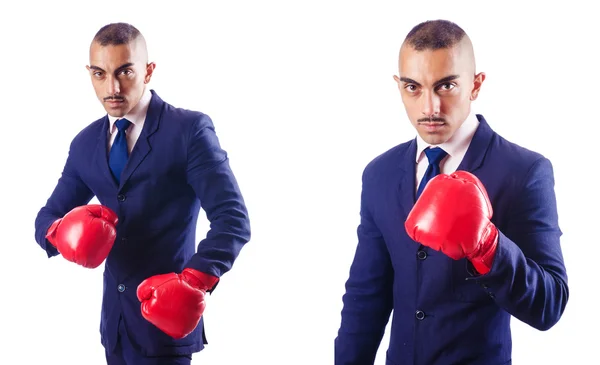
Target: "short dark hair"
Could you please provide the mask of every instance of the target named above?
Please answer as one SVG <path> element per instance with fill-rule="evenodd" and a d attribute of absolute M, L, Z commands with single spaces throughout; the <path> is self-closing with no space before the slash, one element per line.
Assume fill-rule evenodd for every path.
<path fill-rule="evenodd" d="M 134 40 L 141 34 L 139 30 L 131 24 L 125 23 L 112 23 L 102 27 L 96 34 L 93 40 L 98 43 L 102 46 L 113 45 L 118 45 L 127 44 Z"/>
<path fill-rule="evenodd" d="M 466 34 L 462 28 L 453 22 L 446 20 L 429 20 L 416 25 L 406 36 L 405 42 L 412 46 L 416 51 L 429 50 L 435 50 L 445 48 L 449 48 L 461 41 Z"/>

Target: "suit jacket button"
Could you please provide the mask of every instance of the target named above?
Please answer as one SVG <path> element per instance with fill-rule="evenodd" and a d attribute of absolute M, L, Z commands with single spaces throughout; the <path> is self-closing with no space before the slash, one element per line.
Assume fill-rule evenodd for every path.
<path fill-rule="evenodd" d="M 123 202 L 126 200 L 126 196 L 123 194 L 119 194 L 117 197 L 118 201 Z"/>
<path fill-rule="evenodd" d="M 118 288 L 118 291 L 122 293 L 123 292 L 125 291 L 125 285 L 121 284 L 119 284 L 117 290 Z"/>
<path fill-rule="evenodd" d="M 415 317 L 419 320 L 423 320 L 425 317 L 425 313 L 423 311 L 419 310 L 418 309 L 415 313 Z"/>
<path fill-rule="evenodd" d="M 425 260 L 427 257 L 427 253 L 424 251 L 421 250 L 417 251 L 417 258 L 420 260 Z"/>

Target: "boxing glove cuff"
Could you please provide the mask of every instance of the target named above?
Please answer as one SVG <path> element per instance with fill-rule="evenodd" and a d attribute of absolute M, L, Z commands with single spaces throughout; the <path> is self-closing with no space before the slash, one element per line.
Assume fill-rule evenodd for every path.
<path fill-rule="evenodd" d="M 494 224 L 490 222 L 483 237 L 482 242 L 477 251 L 468 257 L 477 272 L 483 275 L 488 273 L 491 269 L 497 246 L 499 237 L 498 231 Z"/>
<path fill-rule="evenodd" d="M 62 220 L 62 218 L 57 218 L 51 225 L 47 230 L 45 238 L 55 247 L 57 246 L 57 245 L 54 240 L 55 240 L 55 234 L 57 229 L 59 225 Z"/>
<path fill-rule="evenodd" d="M 181 274 L 184 280 L 191 286 L 200 290 L 207 291 L 211 290 L 216 284 L 219 280 L 219 278 L 199 271 L 194 269 L 189 268 L 185 268 Z"/>

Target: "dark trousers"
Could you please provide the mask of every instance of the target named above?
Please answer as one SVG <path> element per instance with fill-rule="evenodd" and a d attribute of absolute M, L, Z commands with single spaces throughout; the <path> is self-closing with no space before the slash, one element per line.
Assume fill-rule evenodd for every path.
<path fill-rule="evenodd" d="M 125 329 L 121 322 L 119 325 L 119 338 L 115 350 L 111 353 L 106 352 L 107 365 L 191 365 L 192 355 L 168 356 L 164 356 L 148 357 L 144 356 L 137 351 L 131 343 L 128 337 Z"/>

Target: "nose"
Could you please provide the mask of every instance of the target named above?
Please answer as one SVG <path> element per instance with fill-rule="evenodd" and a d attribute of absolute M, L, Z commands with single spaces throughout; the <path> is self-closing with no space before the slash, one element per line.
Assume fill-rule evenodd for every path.
<path fill-rule="evenodd" d="M 120 85 L 119 80 L 115 77 L 109 77 L 107 81 L 107 85 L 108 89 L 107 91 L 108 95 L 118 95 L 120 92 Z"/>
<path fill-rule="evenodd" d="M 433 92 L 424 92 L 422 95 L 422 114 L 427 117 L 432 117 L 437 116 L 440 112 L 440 99 L 438 95 Z"/>

